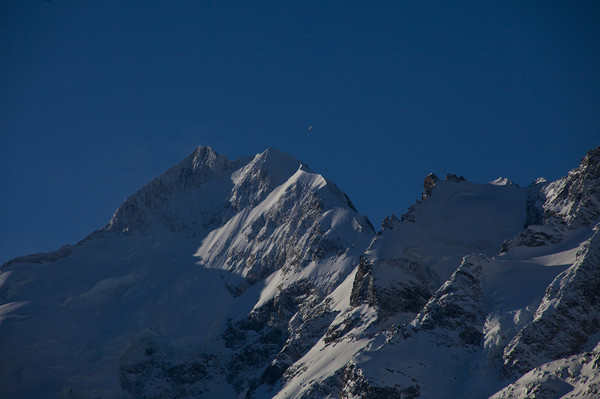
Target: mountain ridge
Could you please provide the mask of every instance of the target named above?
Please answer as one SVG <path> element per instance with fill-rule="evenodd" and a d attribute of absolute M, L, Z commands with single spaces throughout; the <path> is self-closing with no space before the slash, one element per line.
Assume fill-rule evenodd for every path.
<path fill-rule="evenodd" d="M 73 246 L 65 246 L 55 252 L 18 257 L 4 264 L 0 276 L 0 380 L 7 397 L 57 395 L 61 397 L 191 397 L 301 398 L 474 397 L 525 397 L 519 378 L 527 374 L 527 386 L 548 387 L 537 370 L 549 367 L 558 370 L 573 356 L 593 357 L 600 329 L 600 308 L 596 302 L 598 259 L 597 225 L 600 220 L 600 147 L 589 151 L 576 169 L 554 182 L 539 180 L 523 188 L 503 177 L 481 185 L 449 173 L 443 181 L 431 174 L 425 178 L 422 198 L 400 217 L 386 216 L 378 233 L 338 187 L 295 158 L 274 149 L 233 161 L 202 145 L 183 160 L 127 198 L 104 227 Z M 592 391 L 600 376 L 591 365 L 581 379 L 561 379 L 560 388 L 568 396 L 567 384 L 578 384 L 576 392 Z"/>

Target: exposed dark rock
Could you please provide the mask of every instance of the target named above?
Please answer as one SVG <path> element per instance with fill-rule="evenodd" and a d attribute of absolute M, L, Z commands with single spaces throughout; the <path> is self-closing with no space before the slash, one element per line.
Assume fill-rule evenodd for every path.
<path fill-rule="evenodd" d="M 557 276 L 548 288 L 532 322 L 525 326 L 504 349 L 504 371 L 507 376 L 518 377 L 535 367 L 549 361 L 573 355 L 582 351 L 591 336 L 600 332 L 600 262 L 600 235 L 597 231 L 587 244 L 585 249 L 581 251 L 575 264 Z"/>
<path fill-rule="evenodd" d="M 310 386 L 298 399 L 332 398 L 339 397 L 344 381 L 344 369 L 342 368 L 329 377 L 319 382 L 313 382 Z"/>
<path fill-rule="evenodd" d="M 298 312 L 288 324 L 288 331 L 289 335 L 282 349 L 277 355 L 269 367 L 275 368 L 271 372 L 270 376 L 274 377 L 274 370 L 277 370 L 280 376 L 296 361 L 306 354 L 326 332 L 328 328 L 336 316 L 336 312 L 332 312 L 329 308 L 329 304 L 326 301 L 317 306 L 305 306 L 302 311 Z M 270 380 L 269 384 L 273 384 L 276 381 Z"/>
<path fill-rule="evenodd" d="M 381 399 L 413 399 L 420 396 L 420 387 L 418 383 L 405 387 L 397 386 L 376 386 L 366 378 L 360 368 L 353 364 L 349 364 L 344 370 L 343 379 L 343 385 L 341 395 L 342 399 L 356 398 Z"/>
<path fill-rule="evenodd" d="M 152 399 L 167 398 L 191 398 L 196 397 L 206 391 L 206 381 L 215 376 L 210 374 L 219 369 L 217 356 L 204 354 L 197 355 L 195 360 L 178 362 L 167 355 L 168 350 L 158 337 L 152 334 L 146 333 L 134 339 L 120 360 L 119 371 L 119 378 L 122 389 L 135 397 Z"/>
<path fill-rule="evenodd" d="M 546 198 L 542 191 L 543 189 L 548 183 L 545 179 L 539 179 L 528 187 L 527 188 L 526 213 L 526 220 L 523 227 L 526 230 L 529 225 L 538 225 L 543 223 L 544 217 L 543 219 L 544 213 L 543 206 Z"/>
<path fill-rule="evenodd" d="M 483 297 L 480 280 L 482 271 L 482 263 L 490 261 L 482 255 L 471 255 L 464 258 L 461 264 L 448 281 L 437 291 L 412 323 L 416 330 L 436 331 L 435 333 L 438 337 L 438 344 L 447 346 L 458 345 L 480 346 L 483 336 L 482 329 L 485 319 L 483 308 Z"/>
<path fill-rule="evenodd" d="M 581 161 L 579 167 L 569 172 L 566 177 L 545 186 L 544 191 L 547 199 L 543 206 L 546 219 L 555 218 L 562 220 L 570 228 L 576 228 L 594 223 L 600 219 L 600 147 L 587 152 L 586 156 Z"/>
<path fill-rule="evenodd" d="M 596 398 L 600 397 L 600 356 L 598 345 L 593 351 L 583 353 L 544 364 L 530 371 L 520 379 L 509 385 L 494 395 L 490 399 L 552 398 L 565 397 Z"/>
<path fill-rule="evenodd" d="M 364 303 L 368 304 L 370 306 L 376 306 L 376 300 L 373 293 L 373 278 L 372 271 L 373 265 L 364 258 L 361 257 L 357 272 L 354 279 L 350 300 L 350 306 L 357 307 Z"/>
<path fill-rule="evenodd" d="M 403 223 L 404 222 L 416 223 L 416 219 L 415 215 L 416 211 L 416 205 L 420 203 L 418 200 L 417 203 L 410 206 L 407 212 L 403 213 L 400 219 Z"/>
<path fill-rule="evenodd" d="M 431 296 L 429 289 L 427 277 L 419 263 L 405 259 L 378 259 L 373 265 L 362 258 L 354 280 L 350 303 L 354 307 L 366 304 L 378 310 L 378 320 L 383 321 L 392 316 L 403 315 L 407 321 L 416 315 L 428 301 Z M 390 280 L 376 277 L 380 274 L 384 276 L 390 272 L 402 275 L 401 279 Z"/>
<path fill-rule="evenodd" d="M 320 303 L 321 298 L 313 285 L 306 281 L 300 281 L 284 290 L 260 307 L 254 310 L 244 319 L 234 323 L 229 322 L 223 337 L 228 348 L 235 349 L 235 353 L 228 365 L 228 380 L 239 393 L 248 388 L 246 397 L 251 397 L 253 391 L 263 384 L 273 385 L 283 376 L 288 368 L 308 351 L 325 333 L 335 314 L 329 310 L 327 302 Z"/>
<path fill-rule="evenodd" d="M 325 343 L 337 342 L 345 336 L 352 330 L 364 322 L 358 315 L 353 315 L 346 319 L 341 323 L 334 325 L 332 325 L 324 336 L 323 339 Z"/>
<path fill-rule="evenodd" d="M 58 260 L 62 259 L 68 256 L 72 253 L 76 246 L 70 245 L 65 245 L 55 251 L 38 253 L 30 255 L 15 258 L 3 264 L 0 270 L 1 271 L 6 267 L 14 264 L 23 263 L 33 263 L 38 264 L 54 262 Z"/>
<path fill-rule="evenodd" d="M 382 229 L 385 230 L 393 230 L 394 226 L 395 223 L 399 222 L 399 219 L 393 214 L 385 217 L 381 224 Z"/>
<path fill-rule="evenodd" d="M 445 177 L 445 181 L 458 183 L 459 182 L 466 181 L 466 179 L 462 176 L 458 176 L 455 174 L 447 174 Z"/>
<path fill-rule="evenodd" d="M 516 247 L 540 247 L 558 243 L 562 240 L 563 236 L 559 230 L 548 227 L 535 225 L 531 225 L 524 231 L 520 233 L 515 237 L 504 242 L 501 249 L 501 253 L 505 253 Z"/>
<path fill-rule="evenodd" d="M 422 200 L 426 200 L 426 199 L 430 198 L 432 192 L 434 187 L 439 180 L 439 178 L 433 173 L 429 173 L 424 180 L 424 189 L 422 195 Z"/>

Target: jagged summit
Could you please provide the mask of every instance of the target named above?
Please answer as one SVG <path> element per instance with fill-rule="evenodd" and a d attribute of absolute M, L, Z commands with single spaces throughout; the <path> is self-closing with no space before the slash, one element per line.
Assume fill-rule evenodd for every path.
<path fill-rule="evenodd" d="M 234 162 L 208 147 L 198 147 L 190 155 L 126 199 L 104 229 L 76 245 L 54 253 L 19 258 L 0 273 L 0 317 L 2 342 L 19 342 L 9 348 L 1 347 L 0 382 L 10 396 L 36 396 L 40 386 L 50 381 L 63 381 L 49 391 L 76 392 L 80 389 L 101 397 L 148 397 L 193 396 L 210 389 L 215 397 L 233 397 L 243 390 L 254 389 L 270 360 L 281 354 L 277 367 L 287 367 L 308 350 L 309 341 L 287 330 L 292 319 L 308 327 L 314 318 L 313 335 L 326 332 L 320 313 L 313 311 L 348 276 L 375 234 L 367 218 L 357 213 L 347 196 L 336 186 L 292 156 L 273 149 Z M 35 382 L 26 386 L 14 378 L 24 359 L 38 356 L 37 366 L 27 366 L 35 376 Z M 46 374 L 64 342 L 71 348 L 68 363 Z M 207 369 L 198 359 L 212 364 L 213 375 L 205 380 Z M 48 330 L 40 327 L 57 322 L 68 327 Z M 40 339 L 44 342 L 45 353 L 32 352 Z M 93 347 L 97 357 L 75 348 Z M 8 319 L 19 320 L 23 313 L 25 323 L 4 323 Z M 81 314 L 74 321 L 62 322 L 72 314 Z M 19 285 L 24 280 L 37 283 Z M 46 343 L 45 333 L 53 337 Z"/>
<path fill-rule="evenodd" d="M 220 155 L 209 146 L 204 146 L 200 145 L 180 164 L 186 164 L 191 161 L 193 168 L 196 169 L 201 165 L 210 165 L 214 169 L 219 159 L 224 162 L 228 161 L 227 157 Z"/>
<path fill-rule="evenodd" d="M 200 146 L 181 162 L 171 168 L 129 197 L 125 201 L 117 210 L 103 230 L 111 232 L 121 232 L 127 234 L 146 234 L 160 225 L 172 231 L 193 230 L 199 229 L 197 225 L 205 225 L 210 224 L 211 220 L 206 220 L 206 210 L 202 209 L 206 204 L 211 212 L 213 205 L 209 198 L 201 198 L 209 195 L 208 191 L 217 190 L 222 191 L 226 189 L 224 181 L 238 165 L 230 160 L 225 156 L 217 154 L 211 147 Z M 202 193 L 197 192 L 203 186 Z"/>
<path fill-rule="evenodd" d="M 421 200 L 429 199 L 433 191 L 433 190 L 440 181 L 440 179 L 433 173 L 429 173 L 424 180 L 424 187 Z M 452 182 L 456 183 L 466 181 L 466 179 L 462 176 L 458 176 L 455 174 L 446 174 L 444 181 L 448 182 Z"/>
<path fill-rule="evenodd" d="M 545 214 L 549 217 L 561 219 L 569 228 L 576 228 L 595 221 L 600 218 L 600 165 L 600 146 L 587 152 L 581 161 L 579 167 L 569 172 L 567 176 L 547 185 L 543 191 L 547 199 L 543 207 Z"/>
<path fill-rule="evenodd" d="M 422 195 L 422 200 L 424 200 L 428 199 L 431 195 L 433 189 L 439 180 L 439 178 L 433 173 L 429 173 L 424 180 L 424 187 Z"/>
<path fill-rule="evenodd" d="M 153 230 L 164 228 L 171 231 L 182 231 L 196 235 L 209 228 L 217 225 L 231 215 L 229 206 L 238 211 L 246 206 L 254 206 L 263 199 L 268 192 L 284 182 L 300 168 L 309 169 L 295 158 L 275 149 L 270 148 L 252 158 L 245 157 L 232 161 L 207 146 L 199 146 L 187 157 L 129 197 L 116 211 L 104 230 L 129 234 L 137 233 L 146 234 Z"/>
<path fill-rule="evenodd" d="M 206 146 L 199 146 L 187 157 L 181 162 L 168 170 L 158 178 L 153 181 L 159 180 L 167 185 L 171 185 L 183 190 L 196 188 L 201 185 L 210 180 L 219 177 L 228 170 L 237 166 L 237 163 L 231 161 L 224 155 L 220 155 L 210 147 Z"/>
<path fill-rule="evenodd" d="M 334 184 L 292 156 L 273 149 L 233 161 L 202 145 L 180 162 L 127 198 L 106 226 L 75 245 L 15 259 L 0 269 L 0 388 L 2 397 L 118 398 L 203 398 L 242 397 L 247 399 L 406 398 L 526 398 L 538 393 L 595 398 L 600 392 L 600 373 L 597 362 L 600 319 L 598 260 L 600 256 L 600 147 L 588 152 L 578 167 L 556 182 L 541 180 L 522 188 L 503 177 L 482 185 L 466 181 L 462 176 L 448 175 L 442 181 L 432 173 L 425 177 L 422 196 L 400 219 L 392 214 L 382 222 L 382 230 L 376 234 L 367 218 L 359 214 L 347 196 Z"/>
<path fill-rule="evenodd" d="M 524 226 L 525 230 L 503 244 L 503 253 L 519 247 L 540 247 L 556 244 L 571 234 L 570 231 L 593 225 L 600 221 L 600 147 L 589 151 L 582 159 L 579 166 L 557 181 L 549 182 L 543 178 L 539 178 L 527 188 L 528 195 L 527 202 L 527 218 Z"/>
<path fill-rule="evenodd" d="M 301 165 L 307 172 L 313 172 L 306 165 L 293 156 L 273 148 L 268 148 L 263 152 L 255 156 L 252 163 L 259 166 L 261 169 L 274 173 L 279 169 L 283 175 L 285 170 L 298 169 Z"/>
<path fill-rule="evenodd" d="M 262 201 L 271 190 L 283 183 L 301 168 L 309 171 L 308 167 L 303 164 L 294 157 L 272 148 L 270 148 L 256 155 L 246 164 L 242 166 L 231 175 L 231 179 L 234 185 L 229 201 L 235 209 L 241 209 L 246 206 L 253 206 Z"/>

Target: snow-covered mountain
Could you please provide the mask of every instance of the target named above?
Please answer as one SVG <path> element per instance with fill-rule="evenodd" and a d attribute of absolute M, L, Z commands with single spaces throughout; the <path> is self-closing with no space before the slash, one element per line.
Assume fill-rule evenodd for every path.
<path fill-rule="evenodd" d="M 347 196 L 333 184 L 296 159 L 273 149 L 234 161 L 201 146 L 188 157 L 124 201 L 107 225 L 75 245 L 65 246 L 54 252 L 19 257 L 3 265 L 0 275 L 0 392 L 2 397 L 119 398 L 464 398 L 597 397 L 600 389 L 600 147 L 588 152 L 577 169 L 553 183 L 540 179 L 523 189 L 504 178 L 477 185 L 453 174 L 442 180 L 431 174 L 425 178 L 423 196 L 404 215 L 386 217 L 379 232 L 354 207 Z"/>

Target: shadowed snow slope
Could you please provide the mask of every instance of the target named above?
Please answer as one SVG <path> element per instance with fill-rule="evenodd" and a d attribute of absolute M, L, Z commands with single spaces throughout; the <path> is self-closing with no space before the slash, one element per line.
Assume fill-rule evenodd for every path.
<path fill-rule="evenodd" d="M 600 238 L 600 148 L 589 151 L 577 169 L 553 183 L 540 179 L 523 189 L 503 177 L 481 185 L 450 174 L 443 181 L 431 173 L 425 178 L 423 197 L 400 217 L 386 217 L 378 234 L 339 188 L 295 158 L 273 149 L 233 161 L 207 147 L 201 147 L 124 201 L 107 225 L 79 242 L 51 252 L 20 257 L 4 264 L 0 273 L 0 397 L 5 398 L 38 397 L 81 398 L 459 398 L 595 397 L 598 393 L 598 341 L 600 337 Z"/>
<path fill-rule="evenodd" d="M 21 258 L 4 265 L 0 280 L 0 385 L 4 397 L 46 397 L 70 393 L 100 397 L 197 397 L 202 391 L 216 397 L 231 397 L 249 388 L 250 382 L 258 379 L 286 342 L 288 319 L 307 317 L 300 314 L 304 303 L 319 301 L 348 276 L 375 233 L 367 219 L 356 212 L 345 195 L 335 186 L 291 156 L 270 149 L 257 156 L 233 162 L 206 147 L 200 147 L 184 160 L 125 200 L 105 228 L 94 233 L 59 258 L 52 254 Z M 235 339 L 224 334 L 235 330 L 241 335 L 251 335 L 263 343 L 271 340 L 266 357 L 257 360 L 240 384 L 228 364 L 236 359 Z M 265 323 L 255 315 L 274 312 Z"/>

